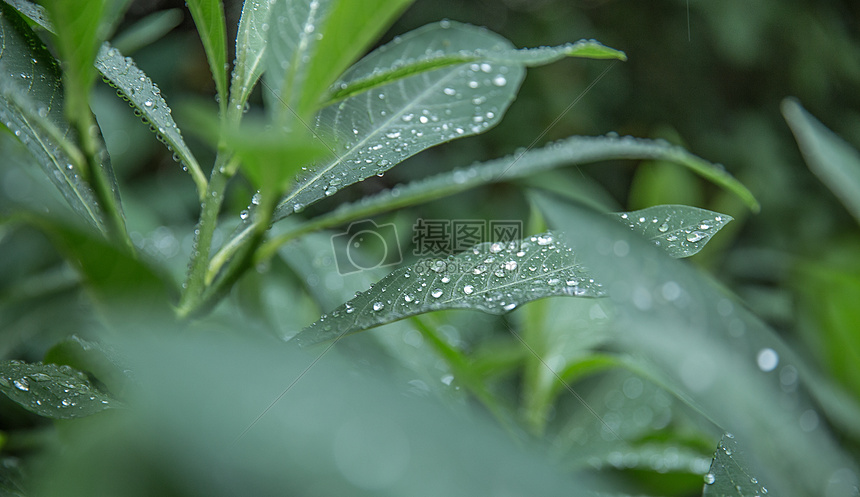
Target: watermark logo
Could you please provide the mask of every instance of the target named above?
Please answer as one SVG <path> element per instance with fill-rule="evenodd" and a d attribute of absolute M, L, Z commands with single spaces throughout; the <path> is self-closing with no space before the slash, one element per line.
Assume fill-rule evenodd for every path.
<path fill-rule="evenodd" d="M 396 228 L 392 223 L 377 225 L 373 220 L 364 220 L 351 223 L 345 232 L 332 236 L 332 245 L 334 249 L 336 263 L 339 274 L 349 274 L 354 272 L 402 263 L 402 253 L 399 246 Z"/>
<path fill-rule="evenodd" d="M 419 218 L 412 226 L 413 255 L 427 260 L 419 261 L 419 265 L 431 258 L 440 258 L 468 250 L 481 243 L 490 242 L 507 244 L 519 242 L 523 237 L 522 222 L 518 220 L 426 219 Z M 398 242 L 397 230 L 393 224 L 385 224 L 377 225 L 373 220 L 364 220 L 350 224 L 346 231 L 332 236 L 332 240 L 338 272 L 342 274 L 350 274 L 358 271 L 402 263 L 402 252 Z M 440 267 L 426 267 L 438 272 Z M 454 260 L 446 263 L 454 264 Z M 435 264 L 441 263 L 436 259 Z"/>

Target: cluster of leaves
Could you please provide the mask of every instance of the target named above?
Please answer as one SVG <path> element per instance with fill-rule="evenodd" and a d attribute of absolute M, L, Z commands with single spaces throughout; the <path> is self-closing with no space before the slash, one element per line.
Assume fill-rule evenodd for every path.
<path fill-rule="evenodd" d="M 495 492 L 568 494 L 572 485 L 583 495 L 697 492 L 712 495 L 808 494 L 851 495 L 857 491 L 856 466 L 834 440 L 830 426 L 849 437 L 860 433 L 857 401 L 827 384 L 728 292 L 678 259 L 695 255 L 732 217 L 685 205 L 658 205 L 631 212 L 608 213 L 592 196 L 530 188 L 530 235 L 520 240 L 492 241 L 446 258 L 408 262 L 383 277 L 382 267 L 344 276 L 337 272 L 331 250 L 346 250 L 324 231 L 493 183 L 514 182 L 563 166 L 627 159 L 662 161 L 681 166 L 737 195 L 754 212 L 760 207 L 751 193 L 723 169 L 664 141 L 610 135 L 569 139 L 422 179 L 317 213 L 308 208 L 435 145 L 484 132 L 499 122 L 516 96 L 527 69 L 569 57 L 626 60 L 625 54 L 590 39 L 558 46 L 518 49 L 506 39 L 483 28 L 444 20 L 404 34 L 357 60 L 409 4 L 408 0 L 245 0 L 230 70 L 223 3 L 217 0 L 188 1 L 214 82 L 218 115 L 202 102 L 187 105 L 185 120 L 216 151 L 209 173 L 186 142 L 159 87 L 122 51 L 106 41 L 126 8 L 125 0 L 47 1 L 8 0 L 0 6 L 0 121 L 14 174 L 41 167 L 40 196 L 56 190 L 66 204 L 28 199 L 2 217 L 0 244 L 12 246 L 27 237 L 45 237 L 66 262 L 51 268 L 30 260 L 4 284 L 3 327 L 19 328 L 43 299 L 87 291 L 86 307 L 100 318 L 75 321 L 40 357 L 0 361 L 0 389 L 10 400 L 39 417 L 63 420 L 47 431 L 9 420 L 1 489 L 12 495 L 97 495 L 137 493 L 280 494 L 286 487 L 302 493 L 392 493 L 486 494 Z M 118 182 L 89 99 L 99 73 L 170 151 L 195 184 L 200 208 L 182 284 L 174 283 L 169 265 L 146 255 L 127 222 Z M 856 215 L 858 155 L 791 100 L 783 109 L 811 165 Z M 222 216 L 228 187 L 244 178 L 257 190 L 239 216 Z M 451 414 L 474 398 L 497 423 L 475 414 Z M 23 469 L 15 456 L 38 447 Z M 341 340 L 344 336 L 384 325 L 384 329 Z M 339 341 L 347 355 L 327 354 Z M 259 85 L 264 105 L 251 101 Z M 328 312 L 314 322 L 316 307 Z"/>

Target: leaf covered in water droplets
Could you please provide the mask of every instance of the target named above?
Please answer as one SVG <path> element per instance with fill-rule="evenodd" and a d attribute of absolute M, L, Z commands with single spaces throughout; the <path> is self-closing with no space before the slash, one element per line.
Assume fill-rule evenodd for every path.
<path fill-rule="evenodd" d="M 704 497 L 752 497 L 765 495 L 767 490 L 750 471 L 743 454 L 733 435 L 726 433 L 721 439 L 718 447 L 714 454 L 710 469 L 704 476 Z"/>
<path fill-rule="evenodd" d="M 692 256 L 697 253 L 705 246 L 712 236 L 734 218 L 730 216 L 699 208 L 681 205 L 660 205 L 640 210 L 615 214 L 621 222 L 626 224 L 633 230 L 663 249 L 673 257 L 680 258 Z"/>
<path fill-rule="evenodd" d="M 0 100 L 0 121 L 23 143 L 74 210 L 98 227 L 104 229 L 102 212 L 89 185 L 79 173 L 84 158 L 76 143 L 75 134 L 63 114 L 63 93 L 59 66 L 36 37 L 12 9 L 0 2 Z"/>
<path fill-rule="evenodd" d="M 367 290 L 314 323 L 294 337 L 300 345 L 305 346 L 431 311 L 451 309 L 472 309 L 494 314 L 504 314 L 525 303 L 543 297 L 558 296 L 598 297 L 604 295 L 600 285 L 592 279 L 585 268 L 578 264 L 572 251 L 557 233 L 544 233 L 519 241 L 484 243 L 462 253 L 441 259 L 425 259 L 409 267 L 397 269 Z"/>
<path fill-rule="evenodd" d="M 32 364 L 19 361 L 0 361 L 0 390 L 11 399 L 26 409 L 42 416 L 57 419 L 68 419 L 84 417 L 110 408 L 119 406 L 119 402 L 94 387 L 84 373 L 67 366 L 58 366 L 54 364 Z"/>
<path fill-rule="evenodd" d="M 106 80 L 122 94 L 123 98 L 136 108 L 135 112 L 147 122 L 158 137 L 175 155 L 192 176 L 197 186 L 199 195 L 205 194 L 207 182 L 206 178 L 193 154 L 184 141 L 183 137 L 172 116 L 171 111 L 156 84 L 141 70 L 137 67 L 131 58 L 125 57 L 115 48 L 111 47 L 108 43 L 104 43 L 99 52 L 95 64 Z"/>

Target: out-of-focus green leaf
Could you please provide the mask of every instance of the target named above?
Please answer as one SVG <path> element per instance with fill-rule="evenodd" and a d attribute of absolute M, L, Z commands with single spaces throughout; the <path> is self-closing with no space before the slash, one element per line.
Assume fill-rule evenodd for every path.
<path fill-rule="evenodd" d="M 732 220 L 731 216 L 703 209 L 681 205 L 660 205 L 636 211 L 620 213 L 616 214 L 621 222 L 663 249 L 673 257 L 681 258 L 691 256 L 699 252 L 716 233 L 726 224 Z"/>
<path fill-rule="evenodd" d="M 27 148 L 69 204 L 85 219 L 105 231 L 103 213 L 92 190 L 81 174 L 85 167 L 85 160 L 77 144 L 75 134 L 63 114 L 64 100 L 59 68 L 55 61 L 40 42 L 12 9 L 5 4 L 0 4 L 0 47 L 0 69 L 6 76 L 0 79 L 0 120 Z"/>
<path fill-rule="evenodd" d="M 68 366 L 58 366 L 54 364 L 29 364 L 18 361 L 0 361 L 0 391 L 26 409 L 41 416 L 57 419 L 69 419 L 88 416 L 112 407 L 118 407 L 119 403 L 97 389 L 90 383 L 85 374 Z"/>
<path fill-rule="evenodd" d="M 66 90 L 66 116 L 72 123 L 84 122 L 91 113 L 89 106 L 89 93 L 95 81 L 96 72 L 93 66 L 100 45 L 111 33 L 115 24 L 128 4 L 128 0 L 80 0 L 71 2 L 66 0 L 47 0 L 42 2 L 52 22 L 57 39 L 57 48 L 64 63 L 63 74 Z"/>
<path fill-rule="evenodd" d="M 768 489 L 758 479 L 747 463 L 744 452 L 741 448 L 732 434 L 727 433 L 721 438 L 709 470 L 704 476 L 704 497 L 758 497 L 768 493 Z"/>
<path fill-rule="evenodd" d="M 123 31 L 113 38 L 112 42 L 115 48 L 126 54 L 130 54 L 143 47 L 147 46 L 160 39 L 169 32 L 181 24 L 184 16 L 181 9 L 174 8 L 155 12 L 149 15 Z"/>
<path fill-rule="evenodd" d="M 216 87 L 217 94 L 222 112 L 226 109 L 228 99 L 227 72 L 228 68 L 227 57 L 226 27 L 222 0 L 188 0 L 186 3 L 192 15 L 205 51 Z"/>
<path fill-rule="evenodd" d="M 268 56 L 267 37 L 267 32 L 270 28 L 270 12 L 276 0 L 245 0 L 243 7 L 236 40 L 236 57 L 230 85 L 230 113 L 240 117 L 253 89 L 266 67 L 263 61 Z"/>
<path fill-rule="evenodd" d="M 832 132 L 805 110 L 797 100 L 785 99 L 782 105 L 782 112 L 793 132 L 809 168 L 829 187 L 853 216 L 860 222 L 860 152 Z"/>
<path fill-rule="evenodd" d="M 430 311 L 448 309 L 473 309 L 495 314 L 504 314 L 529 301 L 548 296 L 598 297 L 604 295 L 601 287 L 577 261 L 575 255 L 556 234 L 544 233 L 519 241 L 484 243 L 462 253 L 445 259 L 425 260 L 411 266 L 396 270 L 372 287 L 317 321 L 294 338 L 302 347 Z"/>
<path fill-rule="evenodd" d="M 608 297 L 615 305 L 618 334 L 612 343 L 627 352 L 648 374 L 723 430 L 732 432 L 746 441 L 751 449 L 750 468 L 767 480 L 780 495 L 821 495 L 835 483 L 856 478 L 856 465 L 840 448 L 823 425 L 802 423 L 802 416 L 818 416 L 804 392 L 805 384 L 797 372 L 804 370 L 802 362 L 776 335 L 718 288 L 691 267 L 671 258 L 649 243 L 596 213 L 540 197 L 537 203 L 546 214 L 549 225 L 568 233 L 589 233 L 588 237 L 571 237 L 570 242 L 582 264 L 586 265 L 607 290 Z M 785 388 L 786 384 L 794 385 L 788 393 Z"/>

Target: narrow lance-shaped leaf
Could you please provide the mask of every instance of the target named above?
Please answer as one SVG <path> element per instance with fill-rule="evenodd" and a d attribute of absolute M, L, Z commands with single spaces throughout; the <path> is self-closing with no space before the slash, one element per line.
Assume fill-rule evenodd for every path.
<path fill-rule="evenodd" d="M 304 0 L 279 0 L 272 5 L 268 33 L 268 52 L 265 58 L 266 67 L 264 96 L 267 100 L 267 106 L 277 122 L 284 124 L 294 117 L 293 112 L 297 111 L 299 99 L 305 88 L 305 80 L 310 66 L 315 58 L 317 45 L 323 34 L 322 25 L 332 6 L 333 0 L 308 1 Z M 309 116 L 300 115 L 303 119 Z"/>
<path fill-rule="evenodd" d="M 222 111 L 226 108 L 228 95 L 227 90 L 227 59 L 226 28 L 222 0 L 188 0 L 186 3 L 192 15 L 203 45 L 215 83 L 217 93 Z"/>
<path fill-rule="evenodd" d="M 268 32 L 270 28 L 270 13 L 275 0 L 245 0 L 243 7 L 236 40 L 236 57 L 230 87 L 230 113 L 235 116 L 241 116 L 247 101 L 255 85 L 265 69 L 263 62 L 268 52 L 267 41 Z"/>
<path fill-rule="evenodd" d="M 860 152 L 832 132 L 810 114 L 795 99 L 786 99 L 782 105 L 782 111 L 795 136 L 797 142 L 809 167 L 831 190 L 838 197 L 853 216 L 860 222 Z"/>
<path fill-rule="evenodd" d="M 710 239 L 714 235 L 733 218 L 727 215 L 699 208 L 681 205 L 659 205 L 640 210 L 615 214 L 619 219 L 623 223 L 669 253 L 673 257 L 680 258 L 692 256 L 700 251 Z"/>
<path fill-rule="evenodd" d="M 369 289 L 325 316 L 294 337 L 299 345 L 305 346 L 431 311 L 449 309 L 472 309 L 494 314 L 504 314 L 527 302 L 543 297 L 558 296 L 597 297 L 604 295 L 602 288 L 577 261 L 572 251 L 557 234 L 545 233 L 519 241 L 484 243 L 462 253 L 443 259 L 423 260 L 409 267 L 396 270 Z"/>
<path fill-rule="evenodd" d="M 745 455 L 732 434 L 726 433 L 722 437 L 716 450 L 709 471 L 704 476 L 704 497 L 756 497 L 766 495 L 768 490 L 758 479 L 746 461 Z"/>
<path fill-rule="evenodd" d="M 57 63 L 14 11 L 5 4 L 0 5 L 0 70 L 5 76 L 0 79 L 0 120 L 27 148 L 73 209 L 100 229 L 105 230 L 103 214 L 89 185 L 79 173 L 84 161 L 83 155 L 77 145 L 75 134 L 65 119 L 63 108 L 64 97 Z"/>
<path fill-rule="evenodd" d="M 488 64 L 483 65 L 475 63 L 448 66 L 401 79 L 378 89 L 360 94 L 323 109 L 318 114 L 315 126 L 317 133 L 335 138 L 336 142 L 329 144 L 337 155 L 333 160 L 312 169 L 282 201 L 275 216 L 276 220 L 330 195 L 344 187 L 385 171 L 418 152 L 446 141 L 483 132 L 498 123 L 514 98 L 526 71 L 521 65 Z M 411 32 L 371 53 L 355 65 L 349 72 L 370 75 L 376 67 L 391 65 L 393 61 L 417 56 L 427 50 L 456 51 L 467 48 L 512 49 L 512 45 L 504 38 L 486 30 L 463 24 L 449 22 L 429 25 Z"/>
<path fill-rule="evenodd" d="M 527 67 L 543 65 L 568 57 L 626 60 L 624 52 L 608 47 L 594 40 L 581 40 L 577 42 L 554 47 L 546 47 L 518 49 L 513 48 L 471 49 L 426 51 L 415 57 L 407 57 L 389 58 L 383 61 L 387 66 L 376 67 L 368 74 L 366 65 L 356 64 L 332 87 L 329 101 L 337 101 L 394 81 L 420 73 L 452 65 L 478 62 L 522 65 Z M 443 21 L 449 25 L 452 21 Z"/>
<path fill-rule="evenodd" d="M 180 162 L 185 170 L 189 172 L 196 184 L 200 196 L 204 195 L 207 187 L 207 180 L 198 162 L 184 141 L 180 130 L 173 119 L 170 108 L 167 104 L 158 87 L 143 71 L 139 69 L 131 58 L 125 57 L 115 48 L 106 43 L 101 48 L 95 63 L 97 67 L 111 86 L 115 87 L 124 99 L 128 100 L 135 108 L 135 112 L 150 125 L 151 130 L 156 133 L 158 138 L 174 153 L 174 159 Z"/>
<path fill-rule="evenodd" d="M 119 407 L 119 403 L 94 387 L 83 373 L 68 366 L 58 366 L 54 364 L 30 364 L 14 360 L 0 362 L 0 391 L 24 408 L 41 416 L 57 419 L 70 419 L 88 416 L 112 407 Z"/>
<path fill-rule="evenodd" d="M 335 2 L 323 26 L 324 35 L 320 41 L 315 56 L 310 62 L 310 67 L 307 74 L 307 83 L 301 92 L 299 105 L 297 109 L 299 115 L 307 115 L 317 110 L 322 104 L 322 98 L 336 79 L 356 60 L 365 53 L 370 46 L 390 25 L 413 0 L 364 0 L 360 2 L 340 0 Z"/>
<path fill-rule="evenodd" d="M 90 112 L 88 100 L 89 93 L 95 81 L 96 72 L 93 66 L 100 45 L 109 36 L 114 24 L 128 2 L 127 0 L 83 0 L 72 2 L 65 0 L 46 0 L 43 4 L 53 22 L 54 31 L 57 36 L 57 48 L 64 63 L 64 79 L 67 89 L 67 104 L 66 115 L 70 121 L 88 124 Z"/>
<path fill-rule="evenodd" d="M 170 110 L 159 89 L 143 71 L 139 69 L 131 58 L 123 56 L 118 49 L 105 42 L 101 47 L 95 60 L 95 66 L 109 84 L 118 90 L 123 98 L 127 99 L 144 121 L 149 123 L 160 139 L 175 155 L 192 176 L 201 195 L 205 193 L 207 181 L 196 159 L 183 140 L 181 133 L 173 119 Z M 9 3 L 21 13 L 48 31 L 54 33 L 54 28 L 43 8 L 26 0 L 10 0 Z"/>

